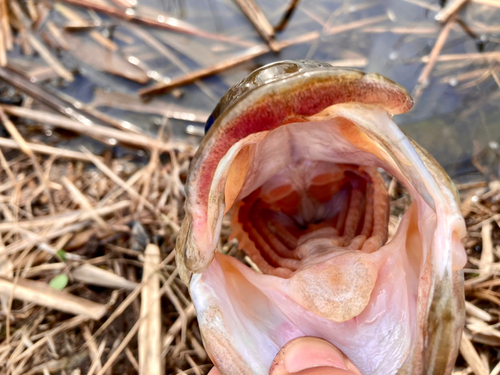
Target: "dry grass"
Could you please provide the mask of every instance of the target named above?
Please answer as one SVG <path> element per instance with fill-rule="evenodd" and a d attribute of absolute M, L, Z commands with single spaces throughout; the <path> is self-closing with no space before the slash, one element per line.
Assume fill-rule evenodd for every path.
<path fill-rule="evenodd" d="M 457 363 L 466 368 L 462 370 L 461 374 L 500 374 L 500 368 L 497 348 L 500 346 L 500 331 L 498 330 L 500 317 L 500 281 L 498 277 L 500 269 L 500 181 L 493 181 L 488 184 L 484 183 L 471 184 L 461 186 L 462 211 L 466 219 L 468 234 L 465 241 L 469 262 L 465 270 L 466 282 L 465 280 L 466 309 L 467 313 L 466 326 L 460 350 L 461 356 Z"/>
<path fill-rule="evenodd" d="M 131 150 L 127 157 L 118 159 L 108 155 L 101 159 L 84 150 L 87 162 L 55 153 L 47 157 L 30 149 L 23 136 L 24 124 L 22 120 L 15 125 L 20 130 L 17 140 L 23 143 L 23 151 L 2 147 L 0 155 L 0 218 L 0 301 L 2 305 L 0 320 L 0 372 L 7 374 L 29 374 L 42 373 L 135 374 L 140 366 L 149 366 L 149 374 L 160 373 L 159 369 L 166 369 L 167 373 L 204 373 L 210 367 L 199 333 L 187 289 L 177 276 L 173 249 L 175 237 L 183 211 L 182 185 L 193 149 L 160 154 L 157 150 L 147 150 L 150 159 L 134 160 L 135 150 Z M 51 286 L 61 280 L 62 286 Z"/>

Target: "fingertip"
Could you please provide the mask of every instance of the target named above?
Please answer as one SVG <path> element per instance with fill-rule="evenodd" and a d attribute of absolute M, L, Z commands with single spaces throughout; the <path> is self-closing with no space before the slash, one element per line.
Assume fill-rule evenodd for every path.
<path fill-rule="evenodd" d="M 208 375 L 221 375 L 221 374 L 218 369 L 214 366 L 209 372 Z"/>
<path fill-rule="evenodd" d="M 327 341 L 316 337 L 302 337 L 290 341 L 280 350 L 272 364 L 269 375 L 323 375 L 362 375 L 359 371 L 343 353 L 333 345 Z"/>

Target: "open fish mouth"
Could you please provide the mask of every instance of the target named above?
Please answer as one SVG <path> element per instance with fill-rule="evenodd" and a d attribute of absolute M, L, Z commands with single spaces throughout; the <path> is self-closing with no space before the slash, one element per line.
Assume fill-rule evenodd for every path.
<path fill-rule="evenodd" d="M 442 168 L 418 145 L 406 137 L 392 120 L 392 115 L 410 110 L 413 102 L 404 88 L 381 76 L 310 61 L 285 61 L 260 68 L 230 90 L 223 98 L 207 123 L 207 134 L 192 163 L 186 187 L 186 214 L 176 246 L 178 268 L 182 278 L 189 285 L 207 352 L 222 374 L 268 374 L 274 358 L 285 345 L 295 338 L 307 336 L 322 338 L 341 350 L 363 374 L 449 374 L 456 356 L 464 318 L 463 277 L 461 270 L 467 260 L 460 239 L 466 234 L 454 186 Z M 379 172 L 380 168 L 387 171 L 406 187 L 413 199 L 393 238 L 388 242 L 389 201 L 385 184 Z M 232 235 L 261 272 L 249 268 L 236 259 L 217 252 L 222 220 L 226 213 L 231 216 Z"/>

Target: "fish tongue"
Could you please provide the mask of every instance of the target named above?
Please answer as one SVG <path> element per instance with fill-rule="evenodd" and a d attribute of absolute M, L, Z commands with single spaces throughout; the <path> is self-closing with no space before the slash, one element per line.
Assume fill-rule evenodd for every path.
<path fill-rule="evenodd" d="M 289 296 L 303 307 L 319 316 L 323 317 L 335 322 L 344 322 L 358 316 L 365 308 L 369 302 L 372 291 L 376 284 L 378 272 L 382 264 L 380 257 L 357 250 L 352 250 L 336 246 L 335 241 L 327 238 L 316 238 L 303 243 L 300 247 L 300 252 L 309 254 L 301 263 L 300 267 L 289 280 Z"/>

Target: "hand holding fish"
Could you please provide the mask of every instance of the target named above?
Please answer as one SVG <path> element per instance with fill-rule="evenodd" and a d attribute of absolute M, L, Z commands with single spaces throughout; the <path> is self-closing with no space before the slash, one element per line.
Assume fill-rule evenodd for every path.
<path fill-rule="evenodd" d="M 340 351 L 327 341 L 317 338 L 309 337 L 295 338 L 284 346 L 279 352 L 272 364 L 269 375 L 362 375 L 359 371 L 349 359 L 343 355 Z M 215 366 L 209 373 L 209 375 L 221 375 Z"/>

